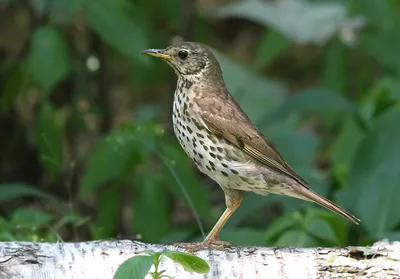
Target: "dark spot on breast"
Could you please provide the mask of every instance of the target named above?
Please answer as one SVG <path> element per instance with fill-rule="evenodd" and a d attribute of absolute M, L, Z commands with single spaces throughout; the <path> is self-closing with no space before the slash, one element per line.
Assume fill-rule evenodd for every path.
<path fill-rule="evenodd" d="M 186 128 L 190 134 L 193 132 L 191 128 L 188 126 L 186 126 Z"/>
<path fill-rule="evenodd" d="M 206 166 L 207 170 L 211 171 L 211 166 L 210 168 L 207 164 Z"/>
<path fill-rule="evenodd" d="M 213 135 L 210 134 L 206 136 L 215 144 L 217 144 L 217 140 L 216 139 Z"/>
<path fill-rule="evenodd" d="M 231 172 L 236 175 L 238 174 L 238 171 L 234 170 L 235 169 L 230 169 Z"/>
<path fill-rule="evenodd" d="M 215 153 L 211 152 L 209 154 L 212 158 L 216 158 L 216 157 Z"/>
<path fill-rule="evenodd" d="M 211 151 L 215 151 L 217 149 L 213 146 L 210 146 Z"/>
<path fill-rule="evenodd" d="M 203 128 L 198 121 L 195 120 L 197 119 L 191 118 L 191 120 L 195 125 L 197 128 L 197 129 L 202 130 Z"/>
<path fill-rule="evenodd" d="M 221 163 L 222 166 L 226 168 L 228 168 L 228 167 L 225 163 Z"/>
<path fill-rule="evenodd" d="M 196 142 L 193 141 L 193 147 L 196 148 L 197 146 Z"/>
<path fill-rule="evenodd" d="M 203 159 L 205 157 L 200 153 L 198 154 L 201 159 Z"/>
<path fill-rule="evenodd" d="M 203 147 L 204 145 L 204 141 L 203 140 L 199 140 L 199 142 Z"/>
<path fill-rule="evenodd" d="M 193 150 L 194 155 L 198 156 L 196 155 L 198 154 L 196 150 Z"/>
<path fill-rule="evenodd" d="M 200 133 L 196 133 L 196 135 L 200 138 L 204 139 L 204 135 Z"/>
<path fill-rule="evenodd" d="M 217 150 L 220 152 L 224 151 L 223 150 L 223 148 L 219 147 L 217 147 Z"/>
<path fill-rule="evenodd" d="M 187 89 L 189 89 L 193 84 L 191 81 L 187 80 L 183 80 L 183 87 Z"/>
<path fill-rule="evenodd" d="M 217 159 L 221 161 L 222 160 L 222 156 L 221 155 L 217 155 Z"/>
<path fill-rule="evenodd" d="M 226 172 L 222 171 L 221 170 L 221 174 L 225 176 L 226 177 L 228 177 L 228 174 Z"/>
<path fill-rule="evenodd" d="M 205 151 L 208 151 L 208 146 L 206 146 L 204 145 L 203 147 Z"/>

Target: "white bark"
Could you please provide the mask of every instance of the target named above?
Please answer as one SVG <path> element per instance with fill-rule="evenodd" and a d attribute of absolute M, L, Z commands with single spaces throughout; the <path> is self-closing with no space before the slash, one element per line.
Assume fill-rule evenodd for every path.
<path fill-rule="evenodd" d="M 187 272 L 179 265 L 166 258 L 161 262 L 161 269 L 167 270 L 167 274 L 175 278 L 271 278 L 276 279 L 283 278 L 287 279 L 318 278 L 400 278 L 400 242 L 381 241 L 368 248 L 364 247 L 324 248 L 309 248 L 305 249 L 289 248 L 241 247 L 230 248 L 224 251 L 214 251 L 206 250 L 195 253 L 207 261 L 212 269 L 208 275 L 201 275 Z M 62 279 L 66 278 L 83 279 L 105 278 L 110 279 L 123 261 L 148 249 L 158 251 L 165 249 L 178 250 L 172 246 L 151 245 L 133 241 L 123 240 L 125 241 L 98 241 L 78 243 L 56 243 L 0 242 L 0 279 L 42 279 L 53 278 Z"/>

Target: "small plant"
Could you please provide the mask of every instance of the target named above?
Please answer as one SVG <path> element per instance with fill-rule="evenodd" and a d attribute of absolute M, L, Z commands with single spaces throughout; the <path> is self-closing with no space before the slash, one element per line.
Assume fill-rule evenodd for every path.
<path fill-rule="evenodd" d="M 183 267 L 187 271 L 202 274 L 206 274 L 209 272 L 210 268 L 207 262 L 200 258 L 194 255 L 177 251 L 165 250 L 158 252 L 151 250 L 145 251 L 146 255 L 141 255 L 132 257 L 122 263 L 117 270 L 114 276 L 114 279 L 143 279 L 148 274 L 152 275 L 152 279 L 173 278 L 165 274 L 166 270 L 159 270 L 159 266 L 162 256 L 166 256 Z M 149 273 L 150 268 L 154 265 L 154 271 Z"/>

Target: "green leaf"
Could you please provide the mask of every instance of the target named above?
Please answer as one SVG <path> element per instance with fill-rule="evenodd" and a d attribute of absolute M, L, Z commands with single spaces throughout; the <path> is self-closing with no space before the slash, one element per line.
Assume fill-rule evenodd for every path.
<path fill-rule="evenodd" d="M 282 1 L 275 3 L 268 3 L 261 1 L 240 1 L 212 11 L 218 17 L 224 18 L 235 17 L 243 18 L 254 21 L 265 26 L 274 28 L 297 43 L 323 43 L 333 36 L 343 27 L 343 23 L 349 20 L 345 7 L 340 3 L 309 3 L 306 1 Z"/>
<path fill-rule="evenodd" d="M 275 219 L 272 223 L 268 225 L 265 235 L 266 240 L 271 244 L 270 242 L 281 234 L 285 231 L 287 231 L 294 227 L 299 225 L 299 221 L 296 217 L 295 219 L 295 214 L 294 212 L 290 212 Z"/>
<path fill-rule="evenodd" d="M 285 231 L 278 239 L 275 244 L 276 246 L 280 246 L 287 247 L 285 246 L 298 247 L 315 247 L 317 244 L 315 240 L 309 235 L 305 232 L 294 229 L 293 230 Z"/>
<path fill-rule="evenodd" d="M 400 62 L 396 59 L 392 59 L 397 56 L 397 52 L 400 47 L 400 39 L 398 35 L 400 24 L 392 25 L 392 27 L 381 30 L 377 33 L 372 35 L 370 34 L 364 34 L 360 36 L 358 46 L 361 51 L 365 51 L 378 61 L 381 65 L 397 73 L 397 75 L 400 74 Z"/>
<path fill-rule="evenodd" d="M 40 226 L 49 224 L 50 222 L 53 218 L 53 216 L 48 213 L 32 208 L 18 208 L 12 213 L 11 218 L 13 221 L 13 223 L 17 224 L 20 226 L 25 227 Z"/>
<path fill-rule="evenodd" d="M 279 56 L 282 55 L 283 51 L 284 51 L 290 47 L 290 43 L 288 39 L 287 39 L 278 32 L 272 29 L 270 30 L 265 30 L 263 36 L 259 45 L 258 49 L 253 65 L 255 69 L 260 69 L 266 66 Z"/>
<path fill-rule="evenodd" d="M 152 172 L 149 165 L 146 171 L 137 174 L 135 178 L 134 200 L 133 207 L 133 224 L 136 232 L 142 234 L 144 240 L 148 242 L 159 242 L 161 238 L 165 235 L 168 230 L 169 224 L 169 209 L 168 196 L 166 186 L 157 175 L 148 175 Z M 150 223 L 149 220 L 153 220 Z"/>
<path fill-rule="evenodd" d="M 357 216 L 361 219 L 361 223 L 374 238 L 381 239 L 385 232 L 392 230 L 400 221 L 400 204 L 397 199 L 400 195 L 400 174 L 398 170 L 400 163 L 400 131 L 399 127 L 400 109 L 394 109 L 389 111 L 377 119 L 371 126 L 370 130 L 360 144 L 351 167 L 346 190 L 339 194 L 339 198 L 349 209 L 352 208 Z"/>
<path fill-rule="evenodd" d="M 65 214 L 69 214 L 69 209 L 62 204 L 56 197 L 49 194 L 45 192 L 40 190 L 33 186 L 17 183 L 9 183 L 5 184 L 0 184 L 0 204 L 17 198 L 27 197 L 25 196 L 31 196 L 46 200 L 52 203 L 61 211 Z"/>
<path fill-rule="evenodd" d="M 164 249 L 163 254 L 182 266 L 186 271 L 193 272 L 201 274 L 205 274 L 209 273 L 210 269 L 208 263 L 199 257 L 195 255 L 176 251 L 165 250 Z"/>
<path fill-rule="evenodd" d="M 360 116 L 364 121 L 364 123 L 369 124 L 374 119 L 376 115 L 383 113 L 381 112 L 387 110 L 388 105 L 400 99 L 400 81 L 390 76 L 384 76 L 373 84 L 372 88 L 365 92 L 359 106 Z"/>
<path fill-rule="evenodd" d="M 228 229 L 224 228 L 221 232 L 219 236 L 219 239 L 233 243 L 235 245 L 251 245 L 262 246 L 266 244 L 265 236 L 264 235 L 264 231 L 247 228 Z"/>
<path fill-rule="evenodd" d="M 397 12 L 394 7 L 397 5 L 397 0 L 393 1 L 389 0 L 390 1 L 359 1 L 349 2 L 353 14 L 360 14 L 367 18 L 369 25 L 372 24 L 376 27 L 380 29 L 386 29 L 394 24 L 398 19 Z"/>
<path fill-rule="evenodd" d="M 5 218 L 0 217 L 0 241 L 16 241 L 16 238 L 13 232 L 15 226 L 9 221 L 4 219 Z"/>
<path fill-rule="evenodd" d="M 30 50 L 28 60 L 29 69 L 34 79 L 43 90 L 42 97 L 47 97 L 50 92 L 56 84 L 70 73 L 71 69 L 68 45 L 61 33 L 54 27 L 46 25 L 36 29 L 32 36 Z"/>
<path fill-rule="evenodd" d="M 342 126 L 338 136 L 332 146 L 331 155 L 331 161 L 333 164 L 333 170 L 340 181 L 344 182 L 345 178 L 346 178 L 351 164 L 354 158 L 355 153 L 359 144 L 363 138 L 364 135 L 358 124 L 355 122 L 353 118 L 348 118 L 346 122 Z"/>
<path fill-rule="evenodd" d="M 101 238 L 107 238 L 114 237 L 117 231 L 117 227 L 120 221 L 119 218 L 121 202 L 120 188 L 116 185 L 110 185 L 105 189 L 101 192 L 98 198 L 97 209 L 97 221 L 101 230 Z"/>
<path fill-rule="evenodd" d="M 244 110 L 251 120 L 256 121 L 265 116 L 270 111 L 283 101 L 284 98 L 287 93 L 287 89 L 283 84 L 273 80 L 265 78 L 232 61 L 220 53 L 214 52 L 215 53 L 223 71 L 226 84 L 229 91 L 239 103 L 242 109 Z"/>
<path fill-rule="evenodd" d="M 41 162 L 43 163 L 47 170 L 53 178 L 57 177 L 60 173 L 62 169 L 62 143 L 60 127 L 57 126 L 55 112 L 53 107 L 50 102 L 46 102 L 41 105 L 40 111 L 38 116 L 36 129 L 37 135 L 38 148 L 40 156 Z"/>
<path fill-rule="evenodd" d="M 134 21 L 132 16 L 130 16 L 123 10 L 127 7 L 122 6 L 120 1 L 108 0 L 92 0 L 87 4 L 86 9 L 87 19 L 90 25 L 98 34 L 102 39 L 114 48 L 131 59 L 142 64 L 149 63 L 149 60 L 140 55 L 140 52 L 149 48 L 148 45 L 147 38 L 144 34 L 140 23 Z"/>
<path fill-rule="evenodd" d="M 334 214 L 322 207 L 310 207 L 306 209 L 307 214 L 303 226 L 310 234 L 329 241 L 333 244 L 329 245 L 346 245 L 348 236 L 348 229 L 351 224 L 348 220 L 337 214 Z M 320 224 L 322 220 L 324 224 Z M 321 229 L 317 228 L 321 225 Z"/>
<path fill-rule="evenodd" d="M 305 226 L 305 228 L 309 234 L 317 237 L 331 242 L 337 243 L 340 241 L 335 233 L 335 232 L 331 226 L 326 220 L 319 218 L 313 218 L 307 222 Z"/>
<path fill-rule="evenodd" d="M 138 141 L 132 131 L 117 131 L 107 136 L 98 143 L 90 156 L 83 175 L 83 180 L 81 188 L 81 194 L 85 195 L 113 179 L 115 179 L 122 175 L 128 166 L 128 164 L 134 151 L 137 146 Z"/>
<path fill-rule="evenodd" d="M 346 47 L 342 43 L 335 39 L 333 42 L 329 44 L 328 49 L 325 55 L 325 59 L 323 75 L 322 87 L 332 90 L 336 92 L 344 92 L 346 88 L 348 75 L 347 70 L 347 56 Z"/>
<path fill-rule="evenodd" d="M 0 79 L 1 89 L 0 87 L 1 92 L 0 97 L 0 113 L 8 113 L 13 107 L 16 99 L 24 89 L 26 86 L 27 76 L 26 63 L 21 63 L 11 67 L 8 71 L 0 72 L 1 77 Z"/>
<path fill-rule="evenodd" d="M 306 111 L 323 111 L 331 109 L 341 112 L 352 114 L 357 113 L 356 107 L 351 103 L 338 94 L 332 92 L 327 90 L 317 88 L 313 88 L 301 92 L 297 94 L 290 98 L 279 107 L 273 111 L 268 115 L 266 119 L 268 123 L 274 123 L 280 121 L 284 118 L 291 114 L 296 113 L 300 113 Z"/>
<path fill-rule="evenodd" d="M 135 256 L 123 262 L 118 268 L 115 274 L 114 275 L 113 279 L 144 279 L 147 274 L 148 274 L 150 269 L 153 264 L 154 258 L 153 256 L 141 255 L 137 256 Z"/>

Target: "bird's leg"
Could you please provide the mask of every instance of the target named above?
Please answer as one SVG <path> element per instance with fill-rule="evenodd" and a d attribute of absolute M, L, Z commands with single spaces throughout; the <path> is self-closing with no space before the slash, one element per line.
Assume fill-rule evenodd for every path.
<path fill-rule="evenodd" d="M 226 209 L 218 221 L 208 235 L 204 241 L 205 242 L 209 244 L 222 245 L 229 245 L 229 243 L 228 242 L 220 241 L 218 240 L 218 236 L 223 227 L 235 211 L 236 209 L 240 207 L 242 201 L 242 197 L 240 191 L 236 190 L 224 189 L 225 195 L 226 204 L 227 208 Z"/>
<path fill-rule="evenodd" d="M 193 252 L 201 250 L 207 247 L 216 249 L 220 249 L 230 244 L 227 242 L 218 240 L 218 236 L 221 230 L 237 208 L 239 207 L 242 201 L 242 197 L 239 191 L 237 190 L 224 189 L 227 208 L 226 209 L 212 229 L 203 242 L 197 243 L 182 243 L 176 244 L 180 247 L 185 249 L 189 252 Z"/>

